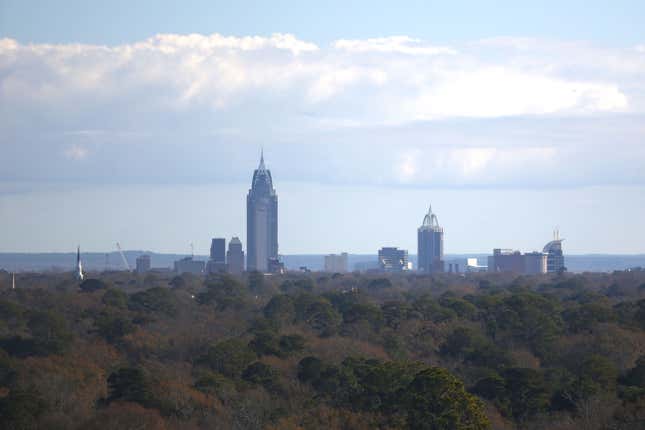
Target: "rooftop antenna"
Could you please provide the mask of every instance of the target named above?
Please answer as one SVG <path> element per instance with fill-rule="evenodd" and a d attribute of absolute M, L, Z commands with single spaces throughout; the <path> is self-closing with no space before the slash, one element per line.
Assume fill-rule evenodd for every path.
<path fill-rule="evenodd" d="M 118 243 L 117 241 L 116 246 L 121 256 L 123 263 L 126 268 L 127 271 L 131 271 L 131 270 L 126 258 L 119 242 Z"/>

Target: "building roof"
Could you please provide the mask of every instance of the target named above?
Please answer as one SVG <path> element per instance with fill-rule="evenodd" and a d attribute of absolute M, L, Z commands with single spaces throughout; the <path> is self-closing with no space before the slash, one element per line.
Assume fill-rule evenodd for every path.
<path fill-rule="evenodd" d="M 264 161 L 263 155 L 263 151 L 262 149 L 260 161 L 258 168 L 254 171 L 252 183 L 252 191 L 259 191 L 263 193 L 272 194 L 274 193 L 271 174 L 270 170 L 266 168 Z"/>
<path fill-rule="evenodd" d="M 420 229 L 438 229 L 440 228 L 437 217 L 432 211 L 431 205 L 430 204 L 428 212 L 425 216 L 423 220 L 422 227 L 421 225 Z"/>
<path fill-rule="evenodd" d="M 543 251 L 544 253 L 548 253 L 552 251 L 561 251 L 562 249 L 562 241 L 565 239 L 557 239 L 549 242 L 544 246 Z"/>

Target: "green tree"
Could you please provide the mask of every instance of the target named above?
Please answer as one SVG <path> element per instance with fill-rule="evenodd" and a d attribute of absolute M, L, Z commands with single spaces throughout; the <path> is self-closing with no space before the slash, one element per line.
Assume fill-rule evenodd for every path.
<path fill-rule="evenodd" d="M 103 312 L 97 316 L 95 323 L 99 335 L 109 342 L 114 342 L 120 339 L 124 336 L 134 331 L 134 326 L 131 320 L 124 316 L 115 313 Z"/>
<path fill-rule="evenodd" d="M 142 369 L 135 367 L 125 367 L 117 370 L 108 377 L 108 381 L 109 395 L 106 401 L 110 402 L 118 400 L 138 403 L 145 407 L 153 407 L 155 402 L 152 393 L 148 379 Z"/>
<path fill-rule="evenodd" d="M 297 375 L 299 380 L 306 383 L 315 381 L 319 378 L 323 370 L 324 366 L 321 360 L 317 358 L 312 356 L 308 356 L 299 361 L 298 367 L 298 371 Z"/>
<path fill-rule="evenodd" d="M 630 369 L 625 375 L 622 382 L 626 385 L 631 386 L 636 386 L 641 388 L 645 388 L 645 355 L 639 357 L 634 368 Z"/>
<path fill-rule="evenodd" d="M 104 292 L 102 299 L 102 303 L 108 306 L 123 309 L 127 308 L 128 298 L 127 294 L 122 290 L 114 288 L 109 288 Z"/>
<path fill-rule="evenodd" d="M 516 421 L 520 422 L 524 422 L 537 414 L 546 410 L 549 404 L 549 394 L 542 374 L 536 370 L 524 368 L 512 368 L 506 370 L 503 374 L 505 381 L 506 397 L 509 401 L 511 412 Z"/>
<path fill-rule="evenodd" d="M 81 291 L 86 292 L 92 292 L 100 290 L 104 290 L 108 288 L 108 285 L 103 281 L 99 279 L 87 279 L 81 282 L 80 286 Z"/>
<path fill-rule="evenodd" d="M 466 391 L 462 382 L 446 370 L 441 368 L 434 367 L 419 372 L 406 390 L 407 418 L 407 428 L 421 430 L 425 429 L 432 430 L 467 430 L 490 429 L 490 423 L 484 412 L 483 404 L 477 398 Z"/>
<path fill-rule="evenodd" d="M 263 310 L 264 316 L 269 319 L 282 323 L 289 324 L 293 322 L 296 316 L 294 299 L 288 295 L 281 294 L 272 297 Z"/>
<path fill-rule="evenodd" d="M 309 326 L 320 333 L 321 336 L 329 336 L 335 334 L 337 331 L 341 321 L 341 317 L 330 303 L 323 301 L 319 301 L 312 304 L 307 308 L 306 315 L 306 321 Z"/>
<path fill-rule="evenodd" d="M 129 302 L 128 306 L 132 311 L 149 312 L 156 312 L 171 317 L 177 316 L 177 304 L 173 292 L 166 288 L 159 287 L 155 287 L 131 295 L 129 298 Z"/>
<path fill-rule="evenodd" d="M 242 379 L 243 379 L 249 382 L 263 386 L 268 392 L 277 392 L 281 391 L 278 380 L 278 372 L 270 366 L 261 362 L 254 362 L 247 367 L 242 374 Z"/>
<path fill-rule="evenodd" d="M 226 376 L 233 378 L 239 377 L 244 369 L 253 361 L 256 359 L 256 355 L 242 339 L 233 338 L 219 343 L 209 348 L 207 355 L 207 361 L 212 369 Z"/>
<path fill-rule="evenodd" d="M 32 313 L 28 322 L 28 326 L 34 339 L 35 345 L 40 353 L 45 354 L 60 354 L 68 348 L 72 341 L 72 334 L 68 327 L 67 322 L 63 316 L 53 311 L 37 311 Z"/>
<path fill-rule="evenodd" d="M 32 389 L 12 389 L 8 396 L 0 398 L 0 427 L 7 429 L 24 430 L 39 428 L 38 421 L 47 411 L 49 406 L 36 390 Z"/>

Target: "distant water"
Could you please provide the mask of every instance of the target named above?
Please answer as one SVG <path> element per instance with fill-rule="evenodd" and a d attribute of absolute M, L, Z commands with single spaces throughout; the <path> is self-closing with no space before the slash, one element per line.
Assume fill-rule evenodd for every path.
<path fill-rule="evenodd" d="M 76 253 L 0 253 L 0 269 L 19 272 L 26 271 L 70 271 L 75 265 Z M 633 255 L 616 255 L 591 254 L 587 255 L 565 255 L 565 264 L 570 272 L 610 272 L 616 270 L 623 270 L 635 267 L 645 267 L 645 254 Z M 93 271 L 112 270 L 124 270 L 125 266 L 120 255 L 114 251 L 109 253 L 82 253 L 83 266 L 87 270 Z M 135 267 L 136 258 L 144 253 L 151 256 L 152 268 L 173 268 L 173 262 L 187 256 L 178 254 L 163 254 L 141 251 L 124 251 L 125 256 L 131 268 Z M 314 271 L 322 270 L 324 266 L 324 255 L 283 255 L 282 259 L 289 270 L 297 270 L 302 266 Z M 366 254 L 349 254 L 348 259 L 349 270 L 364 270 L 377 267 L 377 256 Z M 450 254 L 445 257 L 447 263 L 459 264 L 460 270 L 464 269 L 466 262 L 466 258 L 478 258 L 479 265 L 487 265 L 487 254 Z M 417 255 L 411 255 L 410 260 L 415 268 L 417 267 Z M 208 256 L 196 255 L 195 260 L 207 260 Z"/>

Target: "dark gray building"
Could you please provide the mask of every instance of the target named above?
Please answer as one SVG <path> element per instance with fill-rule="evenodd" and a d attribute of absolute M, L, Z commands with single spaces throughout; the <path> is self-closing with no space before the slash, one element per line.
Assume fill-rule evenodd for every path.
<path fill-rule="evenodd" d="M 238 237 L 233 237 L 229 243 L 227 254 L 227 264 L 229 272 L 235 274 L 241 274 L 244 270 L 244 253 L 241 242 Z"/>
<path fill-rule="evenodd" d="M 247 270 L 265 272 L 269 271 L 269 260 L 278 260 L 278 198 L 272 183 L 271 172 L 265 166 L 262 153 L 259 167 L 254 171 L 251 188 L 247 196 Z"/>
<path fill-rule="evenodd" d="M 382 271 L 389 272 L 400 272 L 409 270 L 408 258 L 408 254 L 407 250 L 400 250 L 396 247 L 383 247 L 378 252 L 378 259 L 379 267 Z"/>
<path fill-rule="evenodd" d="M 223 238 L 213 238 L 211 243 L 210 252 L 210 260 L 217 262 L 226 262 L 226 240 Z"/>
<path fill-rule="evenodd" d="M 418 229 L 418 270 L 427 273 L 439 273 L 444 272 L 444 261 L 443 228 L 439 226 L 437 216 L 432 212 L 431 205 L 428 212 L 423 219 L 422 225 Z"/>

